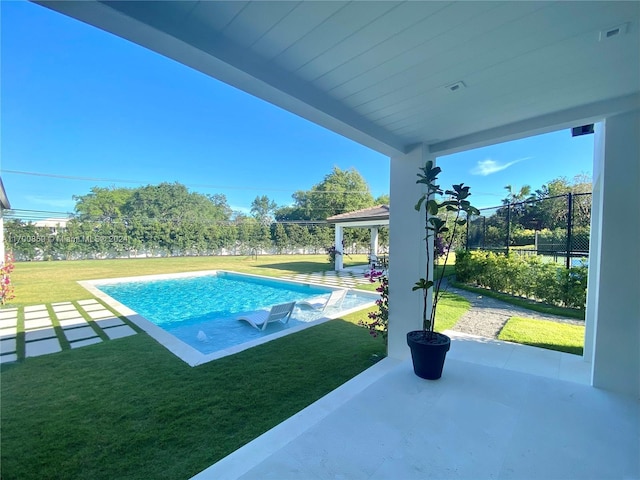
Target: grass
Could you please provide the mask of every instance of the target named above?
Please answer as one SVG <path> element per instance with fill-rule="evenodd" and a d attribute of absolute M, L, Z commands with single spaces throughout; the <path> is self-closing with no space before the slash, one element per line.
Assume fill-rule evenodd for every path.
<path fill-rule="evenodd" d="M 93 346 L 25 360 L 21 363 L 2 366 L 1 418 L 2 426 L 1 477 L 7 479 L 63 478 L 67 479 L 188 478 L 294 414 L 370 366 L 384 355 L 384 343 L 371 338 L 366 330 L 347 321 L 335 320 L 195 368 L 189 367 L 143 333 Z"/>
<path fill-rule="evenodd" d="M 524 308 L 542 313 L 551 314 L 580 320 L 584 320 L 585 313 L 584 310 L 579 310 L 571 308 L 564 308 L 539 302 L 494 291 L 488 289 L 471 286 L 460 282 L 452 282 L 452 286 L 482 295 L 500 300 L 506 303 L 519 306 Z"/>
<path fill-rule="evenodd" d="M 579 355 L 583 354 L 585 326 L 581 326 L 566 324 L 549 321 L 518 317 L 511 317 L 499 334 L 498 338 L 502 340 Z"/>
<path fill-rule="evenodd" d="M 435 324 L 435 329 L 438 331 L 452 329 L 465 312 L 470 309 L 471 305 L 469 301 L 462 297 L 448 292 L 443 292 L 437 308 Z"/>
<path fill-rule="evenodd" d="M 130 276 L 218 269 L 278 277 L 289 274 L 317 272 L 331 270 L 332 266 L 327 259 L 327 255 L 322 255 L 264 256 L 252 257 L 238 256 L 186 257 L 68 261 L 36 262 L 17 262 L 12 277 L 12 282 L 15 288 L 15 299 L 9 302 L 7 306 L 23 306 L 44 303 L 79 300 L 89 297 L 87 291 L 76 282 L 84 280 Z M 351 255 L 346 261 L 347 266 L 355 264 L 366 264 L 367 260 L 365 255 Z"/>

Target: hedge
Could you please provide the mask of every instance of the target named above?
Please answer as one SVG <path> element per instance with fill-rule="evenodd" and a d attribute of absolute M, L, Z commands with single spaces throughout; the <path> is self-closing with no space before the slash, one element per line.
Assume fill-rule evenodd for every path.
<path fill-rule="evenodd" d="M 533 299 L 552 305 L 582 309 L 586 307 L 587 274 L 588 270 L 586 266 L 578 266 L 567 269 L 554 263 L 543 262 L 539 256 L 526 256 L 499 254 L 486 251 L 456 251 L 456 277 L 459 282 L 470 283 L 496 291 Z"/>

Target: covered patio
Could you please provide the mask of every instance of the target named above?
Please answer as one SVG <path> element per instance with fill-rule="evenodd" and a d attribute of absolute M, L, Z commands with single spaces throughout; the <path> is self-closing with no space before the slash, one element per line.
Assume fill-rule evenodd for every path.
<path fill-rule="evenodd" d="M 639 478 L 640 316 L 640 215 L 640 140 L 640 3 L 623 1 L 565 2 L 188 2 L 49 1 L 35 2 L 141 45 L 245 91 L 390 157 L 390 201 L 395 207 L 390 227 L 389 358 L 203 473 L 202 478 Z M 449 154 L 564 129 L 595 124 L 591 245 L 584 356 L 570 359 L 471 338 L 455 338 L 443 379 L 433 384 L 412 376 L 405 333 L 420 327 L 420 299 L 411 289 L 424 262 L 424 227 L 413 207 L 422 190 L 414 181 L 419 166 Z"/>
<path fill-rule="evenodd" d="M 589 367 L 578 356 L 448 332 L 454 340 L 443 378 L 436 382 L 426 382 L 413 375 L 410 360 L 386 359 L 263 435 L 196 476 L 193 480 L 234 479 L 417 479 L 437 478 L 460 479 L 575 479 L 638 478 L 638 426 L 640 418 L 637 402 L 633 398 L 589 387 Z"/>

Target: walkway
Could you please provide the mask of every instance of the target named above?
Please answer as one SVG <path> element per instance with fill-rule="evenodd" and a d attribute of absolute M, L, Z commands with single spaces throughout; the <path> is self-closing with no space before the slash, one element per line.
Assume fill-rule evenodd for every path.
<path fill-rule="evenodd" d="M 368 267 L 364 264 L 363 266 L 349 267 L 337 272 L 335 271 L 329 271 L 300 274 L 287 275 L 280 278 L 292 280 L 305 283 L 315 283 L 330 286 L 350 288 L 354 288 L 359 285 L 371 283 L 369 279 L 363 275 L 368 271 Z"/>
<path fill-rule="evenodd" d="M 514 305 L 486 296 L 454 287 L 448 286 L 447 291 L 464 297 L 471 303 L 471 307 L 454 326 L 454 331 L 496 339 L 504 326 L 510 318 L 515 316 L 584 326 L 584 321 L 538 312 Z"/>
<path fill-rule="evenodd" d="M 462 317 L 454 327 L 455 331 L 463 333 L 496 339 L 504 326 L 510 318 L 516 316 L 542 320 L 546 320 L 575 325 L 584 326 L 584 321 L 538 312 L 503 302 L 497 299 L 449 286 L 445 282 L 443 286 L 447 291 L 464 297 L 471 303 L 471 308 Z M 368 269 L 367 265 L 350 267 L 338 272 L 332 271 L 290 275 L 283 277 L 289 279 L 302 282 L 309 282 L 339 287 L 354 288 L 362 284 L 369 284 L 369 279 L 363 275 Z"/>
<path fill-rule="evenodd" d="M 70 348 L 77 348 L 132 335 L 137 332 L 117 315 L 95 299 L 88 299 L 75 302 L 65 302 L 10 308 L 0 310 L 0 363 L 14 362 L 25 357 L 33 357 L 57 352 Z"/>

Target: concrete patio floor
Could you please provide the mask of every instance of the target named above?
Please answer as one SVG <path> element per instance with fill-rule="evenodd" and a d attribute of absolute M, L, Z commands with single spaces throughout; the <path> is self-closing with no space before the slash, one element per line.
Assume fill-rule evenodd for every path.
<path fill-rule="evenodd" d="M 590 366 L 578 356 L 449 332 L 453 340 L 443 376 L 439 381 L 427 381 L 414 376 L 410 361 L 384 360 L 266 433 L 194 477 L 198 479 L 423 479 L 427 478 L 478 479 L 636 479 L 640 478 L 640 402 L 636 399 L 615 394 L 588 386 Z"/>

